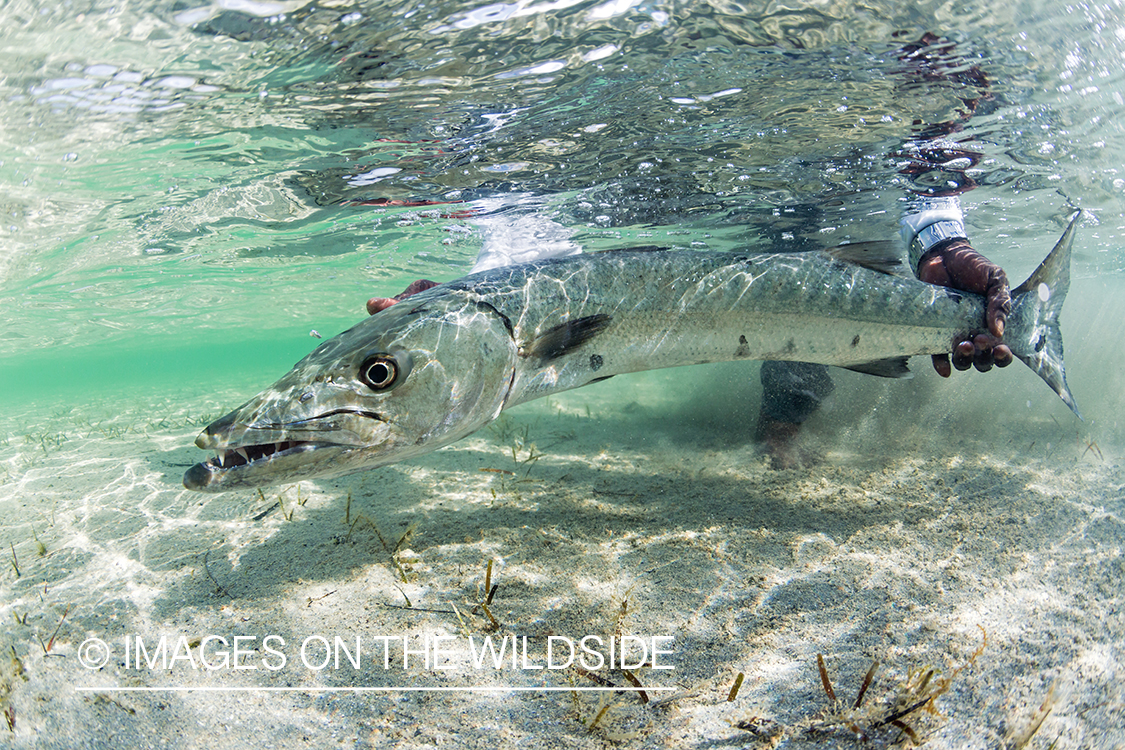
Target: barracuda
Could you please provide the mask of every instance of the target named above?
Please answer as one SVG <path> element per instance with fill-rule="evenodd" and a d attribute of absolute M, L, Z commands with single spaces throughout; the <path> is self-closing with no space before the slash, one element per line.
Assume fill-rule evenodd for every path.
<path fill-rule="evenodd" d="M 959 341 L 985 329 L 985 299 L 887 272 L 886 258 L 863 259 L 863 249 L 845 245 L 831 253 L 767 254 L 621 250 L 542 261 L 484 271 L 416 294 L 320 345 L 270 388 L 209 426 L 196 441 L 198 448 L 216 451 L 216 457 L 192 467 L 183 478 L 187 489 L 212 492 L 347 474 L 416 457 L 469 435 L 512 406 L 625 373 L 693 364 L 748 359 L 824 363 L 889 377 L 906 377 L 909 356 L 946 353 Z M 1004 342 L 1078 414 L 1066 382 L 1058 317 L 1069 285 L 1070 249 L 1078 219 L 1077 214 L 1053 250 L 1027 281 L 1014 291 Z"/>

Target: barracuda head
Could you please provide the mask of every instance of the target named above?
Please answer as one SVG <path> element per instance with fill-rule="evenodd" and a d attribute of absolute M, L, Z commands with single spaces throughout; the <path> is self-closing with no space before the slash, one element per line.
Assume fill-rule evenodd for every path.
<path fill-rule="evenodd" d="M 508 321 L 489 305 L 439 287 L 382 311 L 321 345 L 270 388 L 206 428 L 195 442 L 202 449 L 217 451 L 215 457 L 188 470 L 183 481 L 187 489 L 214 492 L 351 473 L 403 460 L 435 449 L 463 437 L 495 418 L 503 407 L 512 381 L 516 352 Z"/>

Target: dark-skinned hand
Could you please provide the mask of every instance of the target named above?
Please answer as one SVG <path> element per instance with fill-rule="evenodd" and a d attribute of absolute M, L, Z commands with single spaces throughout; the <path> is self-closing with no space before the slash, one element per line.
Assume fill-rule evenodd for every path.
<path fill-rule="evenodd" d="M 919 262 L 918 277 L 922 281 L 984 296 L 987 304 L 986 319 L 988 333 L 980 333 L 969 339 L 953 342 L 952 367 L 962 371 L 974 367 L 983 373 L 994 367 L 1005 367 L 1012 362 L 1013 356 L 1009 347 L 1002 342 L 1006 319 L 1011 309 L 1010 289 L 1005 272 L 974 249 L 965 238 L 955 238 L 938 243 L 924 254 Z M 951 373 L 950 355 L 941 354 L 932 356 L 933 366 L 940 376 L 949 377 Z"/>
<path fill-rule="evenodd" d="M 390 298 L 386 298 L 378 297 L 369 299 L 366 304 L 367 312 L 372 315 L 385 309 L 408 297 L 420 292 L 438 285 L 438 282 L 426 280 L 416 280 L 409 285 L 402 293 Z"/>

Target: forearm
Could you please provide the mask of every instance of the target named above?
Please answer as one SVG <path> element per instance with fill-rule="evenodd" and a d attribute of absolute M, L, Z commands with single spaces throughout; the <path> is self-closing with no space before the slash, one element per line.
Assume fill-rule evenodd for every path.
<path fill-rule="evenodd" d="M 899 55 L 904 90 L 915 86 L 920 82 L 940 82 L 941 87 L 960 86 L 956 94 L 963 106 L 952 120 L 937 123 L 916 121 L 912 137 L 895 155 L 900 158 L 898 168 L 909 192 L 901 221 L 902 231 L 912 269 L 918 274 L 922 260 L 928 251 L 956 238 L 968 238 L 958 196 L 977 186 L 970 172 L 983 155 L 962 141 L 953 140 L 952 136 L 963 131 L 964 125 L 977 111 L 982 102 L 991 99 L 989 79 L 979 67 L 970 64 L 957 52 L 953 43 L 928 33 L 917 41 L 904 46 Z"/>
<path fill-rule="evenodd" d="M 913 137 L 896 155 L 900 157 L 899 170 L 909 190 L 901 225 L 911 267 L 920 281 L 984 295 L 986 302 L 985 327 L 989 334 L 980 333 L 952 343 L 952 367 L 962 370 L 972 366 L 984 372 L 994 365 L 1004 367 L 1012 360 L 1011 350 L 1001 342 L 1011 301 L 1005 272 L 974 249 L 968 239 L 959 196 L 978 185 L 970 172 L 982 155 L 962 142 L 952 140 L 951 135 L 962 131 L 964 122 L 975 113 L 980 102 L 988 98 L 988 79 L 977 66 L 965 67 L 953 53 L 952 43 L 936 44 L 937 38 L 927 34 L 917 43 L 905 47 L 901 56 L 908 77 L 930 81 L 954 82 L 964 87 L 961 100 L 965 107 L 954 120 L 936 124 L 917 124 Z M 951 359 L 944 354 L 933 357 L 934 368 L 944 377 L 951 373 Z"/>

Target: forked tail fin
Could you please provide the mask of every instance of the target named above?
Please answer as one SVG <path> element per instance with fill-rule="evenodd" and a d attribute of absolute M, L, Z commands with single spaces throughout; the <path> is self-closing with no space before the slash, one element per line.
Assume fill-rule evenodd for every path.
<path fill-rule="evenodd" d="M 1072 218 L 1067 228 L 1050 253 L 1026 281 L 1012 292 L 1013 305 L 1004 337 L 1014 354 L 1039 375 L 1060 397 L 1077 416 L 1082 419 L 1066 382 L 1063 358 L 1063 345 L 1058 317 L 1070 285 L 1070 266 L 1071 246 L 1081 214 L 1079 210 Z"/>

